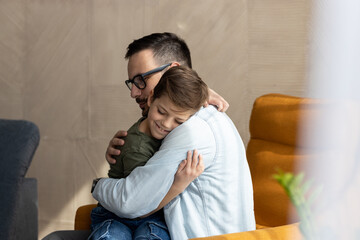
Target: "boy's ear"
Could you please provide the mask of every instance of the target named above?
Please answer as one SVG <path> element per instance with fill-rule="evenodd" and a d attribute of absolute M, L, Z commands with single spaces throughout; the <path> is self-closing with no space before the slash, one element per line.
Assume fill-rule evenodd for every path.
<path fill-rule="evenodd" d="M 151 90 L 149 96 L 147 100 L 147 104 L 149 108 L 152 102 L 153 102 L 153 98 L 154 92 L 155 91 Z"/>

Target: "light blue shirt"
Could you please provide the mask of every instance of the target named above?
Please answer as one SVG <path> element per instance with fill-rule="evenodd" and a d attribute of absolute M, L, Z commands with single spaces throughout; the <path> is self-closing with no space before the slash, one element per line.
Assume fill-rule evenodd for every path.
<path fill-rule="evenodd" d="M 156 209 L 171 187 L 178 166 L 182 160 L 186 159 L 187 150 L 197 149 L 203 156 L 205 167 L 204 172 L 188 186 L 186 190 L 164 207 L 164 215 L 172 239 L 177 240 L 253 230 L 255 229 L 255 223 L 253 207 L 253 193 L 251 177 L 246 157 L 244 145 L 236 128 L 230 118 L 224 113 L 219 112 L 212 106 L 200 110 L 187 121 L 175 129 L 165 138 L 159 151 L 149 160 L 145 166 L 137 167 L 126 179 L 103 179 L 99 181 L 94 190 L 93 197 L 101 203 L 105 208 L 121 217 L 134 218 L 144 215 Z"/>

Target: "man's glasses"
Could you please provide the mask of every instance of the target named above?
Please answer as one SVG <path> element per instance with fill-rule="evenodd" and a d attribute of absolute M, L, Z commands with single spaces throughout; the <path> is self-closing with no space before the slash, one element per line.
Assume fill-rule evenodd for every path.
<path fill-rule="evenodd" d="M 172 64 L 170 63 L 168 64 L 166 64 L 154 69 L 142 74 L 139 74 L 135 76 L 131 79 L 125 81 L 125 83 L 130 90 L 132 89 L 132 85 L 134 84 L 138 89 L 142 89 L 146 88 L 146 86 L 145 77 L 154 73 L 160 72 Z"/>

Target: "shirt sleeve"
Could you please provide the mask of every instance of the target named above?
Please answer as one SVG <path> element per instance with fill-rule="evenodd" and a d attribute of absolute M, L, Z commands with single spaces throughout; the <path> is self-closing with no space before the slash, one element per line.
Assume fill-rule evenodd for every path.
<path fill-rule="evenodd" d="M 149 158 L 149 154 L 145 154 L 138 151 L 126 151 L 126 153 L 121 153 L 124 155 L 120 158 L 116 158 L 116 165 L 110 167 L 109 173 L 109 177 L 112 178 L 123 178 L 129 175 L 136 167 L 145 165 Z"/>
<path fill-rule="evenodd" d="M 101 179 L 96 186 L 93 192 L 93 197 L 104 207 L 110 211 L 121 217 L 130 218 L 134 218 L 142 216 L 156 209 L 170 188 L 172 184 L 176 171 L 180 162 L 186 158 L 187 151 L 197 149 L 203 156 L 205 168 L 213 163 L 216 150 L 216 143 L 211 129 L 205 121 L 195 116 L 194 116 L 186 122 L 175 129 L 165 138 L 159 151 L 149 160 L 145 166 L 137 167 L 127 178 L 119 179 Z"/>

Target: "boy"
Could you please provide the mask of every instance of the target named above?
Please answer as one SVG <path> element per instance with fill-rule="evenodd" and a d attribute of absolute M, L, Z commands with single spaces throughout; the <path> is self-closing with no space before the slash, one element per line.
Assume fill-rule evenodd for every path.
<path fill-rule="evenodd" d="M 125 142 L 121 149 L 121 155 L 117 157 L 116 164 L 110 166 L 108 176 L 111 178 L 126 178 L 134 168 L 144 165 L 160 147 L 162 139 L 166 137 L 173 129 L 183 123 L 192 115 L 200 109 L 208 99 L 208 89 L 206 85 L 199 77 L 196 72 L 187 67 L 181 66 L 173 67 L 166 71 L 155 88 L 150 94 L 147 103 L 149 107 L 148 115 L 139 119 L 128 131 Z M 163 215 L 162 211 L 157 211 L 169 202 L 173 198 L 184 190 L 190 182 L 200 175 L 203 170 L 202 158 L 199 154 L 199 163 L 197 163 L 198 154 L 195 150 L 193 156 L 188 152 L 187 159 L 180 165 L 171 188 L 157 209 L 142 218 L 134 219 L 121 218 L 110 212 L 100 206 L 94 209 L 91 215 L 92 223 L 92 233 L 88 239 L 136 239 L 136 237 L 152 236 L 156 235 L 160 239 L 170 239 Z M 185 169 L 194 171 L 193 179 L 185 179 L 181 177 L 181 171 Z M 137 84 L 133 78 L 132 84 Z"/>

